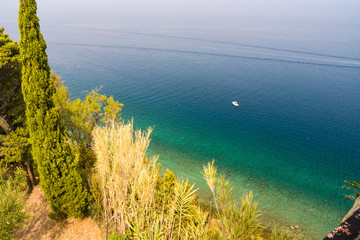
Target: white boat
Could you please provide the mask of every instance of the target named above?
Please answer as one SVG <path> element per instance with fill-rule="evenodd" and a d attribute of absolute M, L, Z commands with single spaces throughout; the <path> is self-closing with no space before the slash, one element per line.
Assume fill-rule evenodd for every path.
<path fill-rule="evenodd" d="M 237 107 L 239 106 L 239 103 L 236 101 L 232 101 L 232 104 Z"/>

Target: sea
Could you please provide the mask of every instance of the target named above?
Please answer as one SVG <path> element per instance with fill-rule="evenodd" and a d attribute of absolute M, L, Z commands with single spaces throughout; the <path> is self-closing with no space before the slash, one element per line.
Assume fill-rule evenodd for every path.
<path fill-rule="evenodd" d="M 179 178 L 187 179 L 197 187 L 201 202 L 211 204 L 210 192 L 202 175 L 203 166 L 214 159 L 219 174 L 225 174 L 234 189 L 234 195 L 239 201 L 245 193 L 252 192 L 261 212 L 269 222 L 276 222 L 286 227 L 298 225 L 305 239 L 321 239 L 334 229 L 352 206 L 353 200 L 344 197 L 354 192 L 344 187 L 346 180 L 355 180 L 360 177 L 360 30 L 360 4 L 355 1 L 293 1 L 274 1 L 271 5 L 265 1 L 241 2 L 226 0 L 222 4 L 211 1 L 177 1 L 173 3 L 157 0 L 150 4 L 143 0 L 118 2 L 109 0 L 105 1 L 61 1 L 37 1 L 42 33 L 47 43 L 47 52 L 51 68 L 62 77 L 73 98 L 84 98 L 87 91 L 101 87 L 100 93 L 110 95 L 123 104 L 122 117 L 125 122 L 133 120 L 135 127 L 145 130 L 149 127 L 154 127 L 147 155 L 157 157 L 163 169 L 170 168 Z M 17 25 L 17 3 L 7 0 L 9 11 L 0 10 L 0 23 L 13 40 L 19 40 Z M 238 101 L 239 107 L 233 106 L 232 101 Z"/>

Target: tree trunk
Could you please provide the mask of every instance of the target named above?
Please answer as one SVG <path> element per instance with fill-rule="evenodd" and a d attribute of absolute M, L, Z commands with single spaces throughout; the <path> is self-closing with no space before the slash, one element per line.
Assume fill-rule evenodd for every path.
<path fill-rule="evenodd" d="M 344 218 L 342 223 L 332 232 L 326 237 L 322 240 L 355 240 L 359 239 L 360 229 L 360 198 L 358 198 L 355 202 L 352 208 Z"/>
<path fill-rule="evenodd" d="M 21 163 L 21 166 L 23 170 L 27 172 L 26 181 L 27 179 L 28 191 L 26 192 L 31 193 L 35 185 L 35 180 L 33 172 L 33 168 L 31 164 L 27 162 L 24 163 Z"/>
<path fill-rule="evenodd" d="M 33 188 L 34 188 L 36 184 L 34 175 L 33 171 L 33 167 L 32 164 L 31 164 L 28 162 L 25 163 L 27 171 L 29 178 L 30 181 Z"/>

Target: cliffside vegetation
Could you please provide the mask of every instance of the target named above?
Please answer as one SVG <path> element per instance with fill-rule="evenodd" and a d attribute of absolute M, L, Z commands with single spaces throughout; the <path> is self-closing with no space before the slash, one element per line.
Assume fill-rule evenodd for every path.
<path fill-rule="evenodd" d="M 29 217 L 25 212 L 25 205 L 23 201 L 25 194 L 24 190 L 22 188 L 22 184 L 24 180 L 24 175 L 22 171 L 18 169 L 18 170 L 14 172 L 13 176 L 6 175 L 6 169 L 0 167 L 0 240 L 7 240 L 12 239 L 15 232 L 23 227 Z"/>
<path fill-rule="evenodd" d="M 71 142 L 65 128 L 60 123 L 60 109 L 54 104 L 53 97 L 55 93 L 55 84 L 50 79 L 50 70 L 46 53 L 46 44 L 40 31 L 39 19 L 36 14 L 37 6 L 35 0 L 21 0 L 19 12 L 20 48 L 20 54 L 22 61 L 22 90 L 26 107 L 27 128 L 30 135 L 30 141 L 32 145 L 32 156 L 36 164 L 40 179 L 40 185 L 50 203 L 54 218 L 59 218 L 67 216 L 83 217 L 90 199 L 90 195 L 86 187 L 85 179 L 81 177 L 79 170 L 79 157 L 73 149 Z"/>
<path fill-rule="evenodd" d="M 0 157 L 3 156 L 0 160 L 1 164 L 8 167 L 13 166 L 21 167 L 27 174 L 28 191 L 30 193 L 35 184 L 35 181 L 33 171 L 33 160 L 30 151 L 31 152 L 27 129 L 25 127 L 25 104 L 21 89 L 21 65 L 19 45 L 11 40 L 7 34 L 4 34 L 4 28 L 0 28 L 0 141 L 1 145 L 0 152 Z"/>
<path fill-rule="evenodd" d="M 8 133 L 12 130 L 22 126 L 25 118 L 25 105 L 22 94 L 21 89 L 21 67 L 20 52 L 19 45 L 11 40 L 8 35 L 4 33 L 4 28 L 0 28 L 0 134 Z"/>
<path fill-rule="evenodd" d="M 211 191 L 215 208 L 210 212 L 198 204 L 195 186 L 186 181 L 178 179 L 169 169 L 163 175 L 156 157 L 148 158 L 146 152 L 150 142 L 151 128 L 146 131 L 134 130 L 132 123 L 122 124 L 120 113 L 123 105 L 112 98 L 99 94 L 99 89 L 90 91 L 84 100 L 78 99 L 72 101 L 66 88 L 58 75 L 50 71 L 46 53 L 46 44 L 41 34 L 35 0 L 21 0 L 19 14 L 20 44 L 11 41 L 0 28 L 0 69 L 1 73 L 0 118 L 1 135 L 0 166 L 0 238 L 10 239 L 16 230 L 21 228 L 28 218 L 24 211 L 23 197 L 26 189 L 31 190 L 36 183 L 34 178 L 39 177 L 39 182 L 53 212 L 49 216 L 54 219 L 69 217 L 81 218 L 89 215 L 108 228 L 113 239 L 263 239 L 265 227 L 260 223 L 258 208 L 251 193 L 245 195 L 239 203 L 234 199 L 231 186 L 224 175 L 218 176 L 213 162 L 204 167 L 204 178 Z M 293 239 L 289 235 L 276 230 L 268 239 Z M 17 165 L 21 167 L 27 175 L 28 188 L 23 183 L 19 169 L 13 172 L 7 168 L 16 169 Z"/>

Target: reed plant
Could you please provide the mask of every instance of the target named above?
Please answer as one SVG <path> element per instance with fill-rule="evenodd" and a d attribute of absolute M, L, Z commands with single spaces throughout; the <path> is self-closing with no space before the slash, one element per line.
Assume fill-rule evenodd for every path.
<path fill-rule="evenodd" d="M 125 125 L 116 123 L 112 123 L 110 127 L 96 127 L 93 132 L 93 137 L 94 141 L 93 148 L 97 156 L 96 167 L 96 175 L 101 193 L 103 210 L 105 219 L 111 219 L 114 226 L 121 234 L 125 232 L 127 223 L 131 217 L 147 214 L 149 207 L 154 200 L 154 196 L 156 183 L 160 173 L 156 167 L 156 158 L 147 158 L 145 152 L 150 142 L 149 137 L 152 130 L 149 127 L 148 132 L 134 131 L 131 123 Z"/>
<path fill-rule="evenodd" d="M 132 239 L 200 239 L 200 234 L 203 239 L 209 239 L 208 230 L 209 216 L 197 206 L 196 189 L 186 181 L 179 181 L 171 171 L 167 170 L 164 176 L 160 176 L 160 166 L 156 164 L 157 157 L 149 158 L 145 155 L 150 142 L 151 127 L 146 131 L 134 130 L 132 122 L 124 124 L 114 122 L 108 126 L 97 126 L 93 132 L 93 148 L 97 159 L 93 176 L 92 184 L 98 186 L 103 212 L 103 219 L 110 223 L 116 234 Z"/>
<path fill-rule="evenodd" d="M 281 230 L 279 228 L 275 228 L 272 232 L 270 238 L 270 240 L 293 240 L 300 239 L 301 235 L 301 234 L 294 235 L 296 234 L 292 233 L 291 233 L 287 231 Z"/>
<path fill-rule="evenodd" d="M 253 202 L 253 196 L 251 192 L 242 197 L 240 204 L 233 199 L 233 189 L 230 185 L 229 181 L 225 181 L 225 174 L 218 177 L 216 176 L 217 170 L 214 165 L 214 161 L 213 161 L 205 166 L 203 175 L 212 193 L 216 210 L 216 214 L 218 218 L 218 226 L 221 233 L 222 239 L 240 239 L 244 240 L 257 239 L 262 239 L 261 234 L 263 233 L 264 227 L 259 224 L 258 204 Z"/>
<path fill-rule="evenodd" d="M 161 173 L 161 165 L 157 163 L 157 157 L 147 158 L 146 152 L 149 145 L 152 128 L 148 128 L 146 131 L 134 130 L 132 121 L 126 124 L 114 122 L 105 126 L 96 126 L 93 132 L 93 150 L 96 155 L 95 169 L 91 177 L 91 187 L 94 197 L 101 209 L 102 219 L 110 227 L 112 234 L 110 239 L 199 239 L 203 240 L 212 239 L 234 239 L 239 240 L 262 239 L 264 227 L 259 224 L 258 204 L 253 202 L 253 196 L 251 192 L 243 196 L 240 203 L 234 200 L 233 189 L 223 175 L 217 178 L 217 170 L 213 162 L 204 167 L 204 177 L 212 193 L 216 214 L 216 218 L 200 207 L 197 200 L 196 189 L 186 181 L 178 180 L 168 168 L 163 176 Z M 272 236 L 282 239 L 288 239 L 288 235 L 277 232 Z"/>

